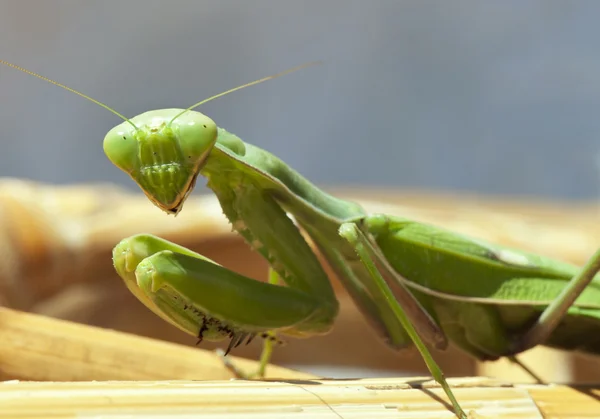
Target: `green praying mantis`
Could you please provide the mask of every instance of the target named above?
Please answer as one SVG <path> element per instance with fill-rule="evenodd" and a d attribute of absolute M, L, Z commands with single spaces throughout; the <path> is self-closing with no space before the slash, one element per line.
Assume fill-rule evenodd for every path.
<path fill-rule="evenodd" d="M 113 250 L 113 265 L 129 290 L 148 308 L 175 327 L 202 340 L 219 341 L 229 339 L 228 351 L 260 335 L 266 339 L 258 376 L 263 374 L 277 334 L 301 338 L 325 334 L 332 329 L 339 307 L 330 281 L 304 233 L 339 277 L 354 302 L 377 333 L 394 350 L 416 345 L 434 379 L 441 385 L 457 417 L 468 418 L 424 342 L 443 351 L 450 342 L 480 361 L 514 356 L 539 344 L 562 349 L 600 354 L 600 279 L 594 277 L 600 268 L 600 249 L 582 268 L 542 256 L 464 236 L 436 227 L 393 215 L 367 213 L 359 204 L 334 197 L 318 188 L 271 153 L 247 143 L 215 124 L 211 118 L 192 110 L 204 102 L 307 66 L 301 66 L 224 92 L 185 109 L 164 109 L 150 111 L 129 119 L 88 96 L 8 62 L 0 62 L 67 89 L 113 112 L 125 121 L 110 130 L 102 143 L 108 159 L 137 183 L 152 203 L 170 215 L 181 211 L 199 176 L 206 178 L 208 187 L 215 193 L 226 217 L 247 243 L 270 263 L 269 282 L 256 281 L 231 271 L 197 253 L 153 235 L 141 234 L 123 239 Z"/>

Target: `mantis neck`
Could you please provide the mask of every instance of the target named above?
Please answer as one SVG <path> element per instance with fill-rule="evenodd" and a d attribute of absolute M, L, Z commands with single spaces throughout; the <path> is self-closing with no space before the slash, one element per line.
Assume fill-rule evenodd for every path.
<path fill-rule="evenodd" d="M 300 212 L 316 215 L 340 222 L 366 215 L 364 209 L 358 204 L 332 196 L 317 187 L 277 157 L 268 152 L 250 144 L 244 142 L 238 137 L 219 127 L 217 142 L 201 173 L 208 178 L 216 179 L 226 176 L 234 183 L 242 179 L 250 180 L 258 187 L 270 193 L 291 213 L 295 216 Z"/>

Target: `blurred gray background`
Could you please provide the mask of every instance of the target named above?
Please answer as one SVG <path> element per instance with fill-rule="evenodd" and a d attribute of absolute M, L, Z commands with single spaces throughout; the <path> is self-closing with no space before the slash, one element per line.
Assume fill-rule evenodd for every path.
<path fill-rule="evenodd" d="M 600 1 L 364 0 L 251 0 L 217 1 L 185 0 L 0 0 L 0 58 L 13 62 L 82 91 L 129 116 L 154 108 L 186 107 L 199 100 L 232 87 L 316 59 L 325 63 L 222 98 L 198 109 L 245 140 L 273 152 L 319 185 L 379 186 L 581 199 L 596 198 L 600 191 L 598 164 L 600 148 Z M 104 133 L 120 122 L 115 116 L 69 92 L 0 65 L 0 176 L 15 176 L 55 183 L 112 181 L 137 191 L 127 177 L 110 164 L 101 150 Z"/>

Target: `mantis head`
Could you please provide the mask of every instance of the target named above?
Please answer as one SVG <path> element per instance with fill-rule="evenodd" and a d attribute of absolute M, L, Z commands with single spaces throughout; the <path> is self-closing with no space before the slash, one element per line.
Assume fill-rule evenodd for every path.
<path fill-rule="evenodd" d="M 210 118 L 192 109 L 222 96 L 284 75 L 321 62 L 312 62 L 233 88 L 196 103 L 186 109 L 168 109 L 149 111 L 129 119 L 107 105 L 76 90 L 24 68 L 0 59 L 0 63 L 55 85 L 92 102 L 121 118 L 124 122 L 111 129 L 105 137 L 103 145 L 104 152 L 112 163 L 131 176 L 153 203 L 167 213 L 177 214 L 194 187 L 199 173 L 217 139 L 217 126 Z"/>
<path fill-rule="evenodd" d="M 149 199 L 158 207 L 167 213 L 176 214 L 180 211 L 186 199 L 194 187 L 199 172 L 205 162 L 217 139 L 217 127 L 213 120 L 199 112 L 181 109 L 165 109 L 145 112 L 112 128 L 105 137 L 103 145 L 105 154 L 113 164 L 126 173 L 137 183 Z"/>

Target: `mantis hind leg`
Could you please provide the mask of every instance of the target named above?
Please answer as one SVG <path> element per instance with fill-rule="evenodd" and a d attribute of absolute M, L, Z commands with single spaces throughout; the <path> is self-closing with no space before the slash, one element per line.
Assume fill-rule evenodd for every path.
<path fill-rule="evenodd" d="M 346 223 L 341 225 L 338 233 L 353 246 L 365 267 L 369 272 L 373 281 L 387 297 L 390 306 L 405 330 L 419 351 L 429 370 L 433 377 L 441 386 L 451 403 L 454 413 L 461 419 L 467 419 L 467 416 L 458 402 L 444 376 L 442 371 L 435 361 L 411 322 L 408 317 L 405 311 L 396 300 L 392 291 L 389 287 L 376 264 L 374 259 L 378 259 L 381 255 L 377 254 L 377 250 L 361 230 L 353 223 Z"/>
<path fill-rule="evenodd" d="M 600 269 L 600 249 L 598 249 L 587 262 L 579 272 L 570 281 L 559 296 L 545 309 L 528 331 L 513 343 L 511 350 L 512 355 L 507 356 L 507 359 L 521 368 L 539 383 L 543 385 L 543 380 L 518 359 L 516 358 L 515 354 L 525 351 L 545 342 L 556 328 L 569 309 L 594 278 Z"/>
<path fill-rule="evenodd" d="M 569 309 L 594 278 L 600 269 L 600 249 L 598 249 L 581 269 L 578 274 L 573 277 L 558 297 L 545 309 L 537 320 L 526 333 L 513 344 L 512 355 L 522 352 L 545 342 L 556 328 Z"/>

